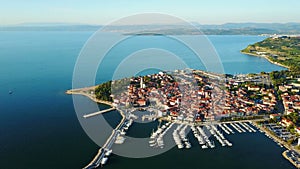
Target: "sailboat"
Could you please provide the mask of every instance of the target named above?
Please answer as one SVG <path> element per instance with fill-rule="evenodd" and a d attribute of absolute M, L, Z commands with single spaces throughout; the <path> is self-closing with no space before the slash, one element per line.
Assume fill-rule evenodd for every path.
<path fill-rule="evenodd" d="M 203 149 L 207 149 L 208 148 L 207 144 L 205 144 L 200 147 Z"/>

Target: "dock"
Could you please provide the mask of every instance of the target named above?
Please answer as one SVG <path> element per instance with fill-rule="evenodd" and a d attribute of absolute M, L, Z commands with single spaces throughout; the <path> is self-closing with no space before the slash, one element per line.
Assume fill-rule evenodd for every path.
<path fill-rule="evenodd" d="M 288 160 L 290 162 L 297 168 L 299 169 L 300 167 L 299 154 L 296 154 L 298 153 L 291 151 L 293 150 L 285 150 L 282 154 L 284 158 Z"/>
<path fill-rule="evenodd" d="M 124 112 L 120 110 L 119 111 L 123 118 L 122 119 L 118 126 L 112 131 L 112 133 L 103 146 L 98 151 L 98 152 L 90 163 L 83 168 L 84 169 L 93 169 L 98 167 L 101 165 L 103 165 L 102 161 L 105 157 L 107 152 L 111 151 L 113 145 L 116 140 L 116 138 L 120 135 L 120 131 L 125 125 L 128 120 L 124 114 Z M 115 110 L 115 108 L 112 108 L 108 109 L 97 112 L 88 115 L 90 115 L 89 117 L 95 116 L 96 115 L 114 110 Z"/>
<path fill-rule="evenodd" d="M 92 113 L 83 115 L 84 118 L 87 118 L 102 114 L 108 112 L 115 110 L 117 109 L 114 107 L 107 109 Z"/>
<path fill-rule="evenodd" d="M 85 167 L 82 169 L 91 169 L 99 167 L 103 158 L 104 158 L 106 153 L 111 150 L 112 146 L 114 143 L 116 139 L 120 133 L 119 130 L 114 129 L 112 132 L 112 133 L 105 143 L 102 148 L 99 149 L 97 154 L 95 156 L 93 160 Z"/>
<path fill-rule="evenodd" d="M 103 147 L 99 149 L 97 154 L 95 156 L 93 160 L 85 167 L 82 169 L 91 169 L 99 167 L 103 158 L 105 157 L 106 152 L 110 151 L 112 146 L 116 139 L 118 135 L 119 131 L 115 130 L 113 130 L 111 135 L 110 136 L 107 140 Z"/>

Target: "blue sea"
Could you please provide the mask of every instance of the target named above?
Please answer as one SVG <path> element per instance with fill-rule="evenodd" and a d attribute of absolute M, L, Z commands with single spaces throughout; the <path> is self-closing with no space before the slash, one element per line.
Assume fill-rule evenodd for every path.
<path fill-rule="evenodd" d="M 72 88 L 72 77 L 77 58 L 82 48 L 93 32 L 80 31 L 76 32 L 55 31 L 51 32 L 43 31 L 32 32 L 28 31 L 21 32 L 11 31 L 6 32 L 2 31 L 0 35 L 0 113 L 0 169 L 72 169 L 84 167 L 93 157 L 98 147 L 85 133 L 80 125 L 73 107 L 72 96 L 64 94 L 66 90 Z M 228 137 L 235 145 L 231 148 L 225 148 L 219 147 L 213 150 L 204 151 L 196 147 L 186 152 L 179 151 L 175 148 L 159 156 L 142 159 L 130 159 L 113 155 L 105 168 L 128 168 L 133 169 L 142 167 L 146 169 L 155 168 L 200 168 L 213 169 L 226 168 L 230 169 L 245 168 L 253 169 L 268 168 L 279 169 L 294 168 L 291 164 L 281 156 L 282 149 L 262 134 L 255 134 L 233 135 Z M 271 64 L 262 58 L 244 55 L 238 52 L 248 45 L 265 39 L 261 36 L 239 36 L 207 36 L 219 55 L 224 67 L 225 72 L 234 74 L 241 73 L 255 73 L 263 71 L 267 72 L 275 70 L 280 70 L 284 68 Z M 143 45 L 140 40 L 159 38 L 148 36 L 142 36 L 131 42 L 135 46 Z M 103 82 L 112 78 L 107 74 L 96 79 L 97 83 Z M 105 115 L 107 119 L 113 120 L 118 117 L 118 112 Z M 131 48 L 120 48 L 119 52 L 130 51 Z M 114 65 L 114 60 L 108 60 L 106 66 Z M 156 45 L 166 47 L 163 38 L 161 43 Z M 83 98 L 88 105 L 92 102 L 84 97 Z M 137 125 L 131 128 L 141 132 Z M 176 48 L 176 46 L 166 46 L 170 48 Z M 103 104 L 98 106 L 105 107 Z"/>

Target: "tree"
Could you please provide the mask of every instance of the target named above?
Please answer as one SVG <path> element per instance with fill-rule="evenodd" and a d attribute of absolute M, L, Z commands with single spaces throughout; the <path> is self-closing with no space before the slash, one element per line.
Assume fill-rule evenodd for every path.
<path fill-rule="evenodd" d="M 111 94 L 111 81 L 110 81 L 99 85 L 95 90 L 95 92 L 96 98 L 101 100 L 108 101 L 112 101 Z"/>

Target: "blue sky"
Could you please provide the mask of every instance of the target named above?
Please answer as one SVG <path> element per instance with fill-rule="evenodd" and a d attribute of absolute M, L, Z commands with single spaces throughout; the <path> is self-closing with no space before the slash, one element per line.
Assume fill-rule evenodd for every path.
<path fill-rule="evenodd" d="M 201 24 L 219 24 L 231 22 L 276 22 L 280 23 L 291 22 L 300 22 L 300 0 L 211 0 L 148 0 L 150 1 L 136 0 L 55 0 L 2 0 L 0 8 L 0 24 L 3 25 L 9 24 L 50 22 L 69 23 L 105 24 L 123 17 L 135 14 L 147 12 L 163 13 L 173 15 L 192 22 L 198 22 Z"/>

